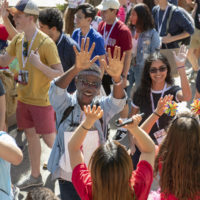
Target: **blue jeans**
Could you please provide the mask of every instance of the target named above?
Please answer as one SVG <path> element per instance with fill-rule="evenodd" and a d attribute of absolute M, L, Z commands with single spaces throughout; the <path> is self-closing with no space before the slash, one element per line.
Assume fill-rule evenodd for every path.
<path fill-rule="evenodd" d="M 63 180 L 59 180 L 60 193 L 61 199 L 62 200 L 81 200 L 74 187 L 72 183 L 72 182 L 67 181 Z"/>

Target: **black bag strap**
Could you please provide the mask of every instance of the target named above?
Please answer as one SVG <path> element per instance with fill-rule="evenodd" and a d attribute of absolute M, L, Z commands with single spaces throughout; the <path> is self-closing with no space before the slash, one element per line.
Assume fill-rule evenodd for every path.
<path fill-rule="evenodd" d="M 66 108 L 63 114 L 61 121 L 59 123 L 58 128 L 64 120 L 68 117 L 73 110 L 74 108 L 74 106 L 70 106 Z"/>

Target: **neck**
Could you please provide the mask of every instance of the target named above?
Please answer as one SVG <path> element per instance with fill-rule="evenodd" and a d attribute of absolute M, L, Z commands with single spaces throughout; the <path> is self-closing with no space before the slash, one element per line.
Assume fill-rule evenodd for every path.
<path fill-rule="evenodd" d="M 116 19 L 116 17 L 115 17 L 113 18 L 112 18 L 106 21 L 106 24 L 110 25 L 114 24 L 114 23 Z"/>
<path fill-rule="evenodd" d="M 153 83 L 152 81 L 152 85 L 151 89 L 155 91 L 159 91 L 164 89 L 165 83 L 166 82 L 160 83 Z"/>
<path fill-rule="evenodd" d="M 52 38 L 55 43 L 58 42 L 59 38 L 61 34 L 59 31 L 56 31 L 53 36 Z"/>
<path fill-rule="evenodd" d="M 28 41 L 32 39 L 35 32 L 37 28 L 35 24 L 34 26 L 30 26 L 27 30 L 24 30 L 26 40 Z"/>
<path fill-rule="evenodd" d="M 163 1 L 160 0 L 159 2 L 159 6 L 161 10 L 165 10 L 167 8 L 168 2 L 167 0 Z"/>
<path fill-rule="evenodd" d="M 90 26 L 86 27 L 81 28 L 81 32 L 83 36 L 86 36 L 90 29 Z"/>

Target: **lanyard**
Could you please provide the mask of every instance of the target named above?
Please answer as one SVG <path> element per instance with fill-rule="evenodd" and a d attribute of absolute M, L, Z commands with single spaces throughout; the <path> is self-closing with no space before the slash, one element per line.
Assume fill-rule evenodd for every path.
<path fill-rule="evenodd" d="M 81 34 L 80 36 L 81 32 L 81 29 L 78 34 L 78 45 L 80 49 L 81 47 Z M 84 46 L 85 46 L 87 37 L 91 29 L 90 27 L 90 29 L 86 35 L 85 38 Z"/>
<path fill-rule="evenodd" d="M 22 58 L 23 68 L 24 68 L 27 62 L 28 56 L 30 53 L 32 46 L 33 43 L 37 35 L 38 31 L 38 29 L 36 29 L 31 41 L 28 51 L 27 56 L 24 60 L 23 50 L 24 46 L 23 48 L 24 44 L 24 38 L 23 36 L 22 43 Z"/>
<path fill-rule="evenodd" d="M 162 18 L 161 25 L 159 22 L 159 16 L 160 8 L 159 8 L 157 16 L 158 24 L 158 30 L 159 36 L 160 36 L 163 24 L 164 21 L 168 10 L 169 9 L 169 5 L 168 4 L 167 8 L 166 8 Z"/>
<path fill-rule="evenodd" d="M 152 92 L 152 88 L 150 94 L 150 95 L 152 107 L 152 114 L 155 110 L 154 103 Z M 164 87 L 161 94 L 161 96 L 162 98 L 165 92 L 167 87 L 167 83 L 165 83 Z M 159 120 L 156 121 L 156 122 L 158 129 L 160 129 L 159 124 Z"/>
<path fill-rule="evenodd" d="M 60 43 L 64 35 L 63 33 L 62 33 L 60 38 L 56 45 L 58 46 Z"/>
<path fill-rule="evenodd" d="M 106 38 L 106 32 L 105 34 L 106 30 L 106 23 L 104 27 L 103 37 L 104 41 L 105 49 L 107 48 L 108 41 L 111 33 L 116 24 L 118 20 L 117 18 L 116 18 Z"/>

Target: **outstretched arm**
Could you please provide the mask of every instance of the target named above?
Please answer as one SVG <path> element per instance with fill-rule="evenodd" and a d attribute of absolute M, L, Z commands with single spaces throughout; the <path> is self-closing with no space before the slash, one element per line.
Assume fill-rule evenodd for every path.
<path fill-rule="evenodd" d="M 86 136 L 88 131 L 91 129 L 94 124 L 96 120 L 100 119 L 103 115 L 103 111 L 100 106 L 97 108 L 96 108 L 95 104 L 91 110 L 90 104 L 89 106 L 84 106 L 84 110 L 86 117 L 86 118 L 79 126 L 75 131 L 71 139 L 68 144 L 68 146 L 70 161 L 71 167 L 72 169 L 79 164 L 84 162 L 84 158 L 82 153 L 80 149 Z"/>
<path fill-rule="evenodd" d="M 124 126 L 136 140 L 137 143 L 140 148 L 141 153 L 140 160 L 145 160 L 150 163 L 153 168 L 155 156 L 155 147 L 154 143 L 147 133 L 142 129 L 143 128 L 138 127 L 138 125 L 142 119 L 140 115 L 136 115 L 132 117 L 133 121 L 133 123 L 129 124 Z"/>
<path fill-rule="evenodd" d="M 76 61 L 74 66 L 67 71 L 60 77 L 56 80 L 55 84 L 59 87 L 64 89 L 67 88 L 70 83 L 77 74 L 81 71 L 85 69 L 88 69 L 99 57 L 100 56 L 95 56 L 91 61 L 90 59 L 92 54 L 95 46 L 95 43 L 92 44 L 92 46 L 88 52 L 89 44 L 89 38 L 87 38 L 85 48 L 84 47 L 85 42 L 83 37 L 81 44 L 81 49 L 79 53 L 77 49 L 74 45 L 73 47 L 76 55 Z"/>

